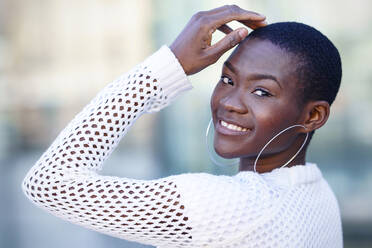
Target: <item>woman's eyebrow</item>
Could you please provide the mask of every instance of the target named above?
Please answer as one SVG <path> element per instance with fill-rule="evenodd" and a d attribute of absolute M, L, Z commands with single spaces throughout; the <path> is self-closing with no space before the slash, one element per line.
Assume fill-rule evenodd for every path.
<path fill-rule="evenodd" d="M 256 80 L 269 79 L 275 81 L 282 90 L 282 86 L 281 85 L 275 76 L 267 74 L 261 74 L 257 73 L 255 74 L 250 74 L 247 78 L 248 82 L 250 80 Z"/>
<path fill-rule="evenodd" d="M 281 85 L 275 76 L 267 74 L 264 74 L 256 73 L 254 74 L 250 74 L 247 79 L 248 80 L 257 80 L 266 79 L 270 79 L 276 82 L 282 90 L 282 86 Z M 236 74 L 237 69 L 228 61 L 225 61 L 224 64 L 229 70 Z"/>
<path fill-rule="evenodd" d="M 236 69 L 234 67 L 229 61 L 225 61 L 224 63 L 224 67 L 225 66 L 231 71 L 234 73 L 236 73 Z"/>

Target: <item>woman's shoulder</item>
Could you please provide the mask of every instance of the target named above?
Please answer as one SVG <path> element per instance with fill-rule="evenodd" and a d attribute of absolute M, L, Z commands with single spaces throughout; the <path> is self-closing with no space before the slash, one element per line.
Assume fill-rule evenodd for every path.
<path fill-rule="evenodd" d="M 216 175 L 208 173 L 185 173 L 171 177 L 179 191 L 181 200 L 185 205 L 185 215 L 189 217 L 189 222 L 193 229 L 193 238 L 200 243 L 209 242 L 206 237 L 210 237 L 212 243 L 216 244 L 220 242 L 218 238 L 223 237 L 224 240 L 230 240 L 243 230 L 247 230 L 252 225 L 268 214 L 273 207 L 274 209 L 278 201 L 278 195 L 266 185 L 264 180 L 256 173 L 248 173 L 249 177 L 242 177 L 238 174 L 230 176 L 228 175 Z"/>
<path fill-rule="evenodd" d="M 199 187 L 204 185 L 208 185 L 208 188 L 217 187 L 225 187 L 228 185 L 235 187 L 242 184 L 252 183 L 255 181 L 259 181 L 259 176 L 253 175 L 258 173 L 252 173 L 252 175 L 248 176 L 249 180 L 247 180 L 247 174 L 245 177 L 241 177 L 241 172 L 234 175 L 218 175 L 205 172 L 199 172 L 195 173 L 184 173 L 167 177 L 171 180 L 174 181 L 178 184 L 183 185 L 188 188 L 193 187 Z"/>
<path fill-rule="evenodd" d="M 233 175 L 218 175 L 203 172 L 199 173 L 185 173 L 168 177 L 172 181 L 173 181 L 180 192 L 182 197 L 189 203 L 193 203 L 196 205 L 200 204 L 208 206 L 213 203 L 220 206 L 226 201 L 226 204 L 238 201 L 253 202 L 250 200 L 265 199 L 272 198 L 274 190 L 269 186 L 265 180 L 256 173 L 245 173 L 243 177 L 240 173 Z"/>
<path fill-rule="evenodd" d="M 222 174 L 218 175 L 205 172 L 189 173 L 184 173 L 176 175 L 168 176 L 167 178 L 180 184 L 184 184 L 187 186 L 192 187 L 192 185 L 206 185 L 218 187 L 223 187 L 226 185 L 232 185 L 236 186 L 240 185 L 245 188 L 250 184 L 265 184 L 267 183 L 264 178 L 260 174 L 253 172 L 247 171 L 239 172 L 235 174 L 231 175 L 226 175 Z"/>

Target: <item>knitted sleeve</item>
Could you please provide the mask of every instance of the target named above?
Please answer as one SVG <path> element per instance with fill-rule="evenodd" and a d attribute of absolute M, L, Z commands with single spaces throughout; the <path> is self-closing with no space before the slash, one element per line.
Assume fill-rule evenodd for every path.
<path fill-rule="evenodd" d="M 61 218 L 82 226 L 116 237 L 138 242 L 157 246 L 190 247 L 191 239 L 191 229 L 180 194 L 173 176 L 155 180 L 139 180 L 99 175 L 102 165 L 116 147 L 129 128 L 142 114 L 158 111 L 166 106 L 178 95 L 192 88 L 181 66 L 168 47 L 164 46 L 154 54 L 130 71 L 104 87 L 67 125 L 29 171 L 23 181 L 22 186 L 24 192 L 33 203 L 47 211 Z"/>

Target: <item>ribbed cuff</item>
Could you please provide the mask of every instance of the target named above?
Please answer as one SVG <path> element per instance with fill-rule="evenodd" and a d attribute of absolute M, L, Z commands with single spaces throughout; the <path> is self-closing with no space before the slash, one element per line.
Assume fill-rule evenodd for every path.
<path fill-rule="evenodd" d="M 162 89 L 164 96 L 166 96 L 166 103 L 163 102 L 162 108 L 169 104 L 172 100 L 184 92 L 192 89 L 193 87 L 187 77 L 181 65 L 171 50 L 164 44 L 159 50 L 149 57 L 144 61 L 144 65 L 147 66 L 158 80 L 159 85 Z M 152 109 L 151 113 L 152 112 L 160 109 Z"/>

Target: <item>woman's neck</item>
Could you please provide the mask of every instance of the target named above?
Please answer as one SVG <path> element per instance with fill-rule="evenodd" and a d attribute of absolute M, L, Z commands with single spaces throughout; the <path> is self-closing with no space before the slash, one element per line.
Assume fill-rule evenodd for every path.
<path fill-rule="evenodd" d="M 286 158 L 286 160 L 279 160 L 268 157 L 269 158 L 260 158 L 257 163 L 256 168 L 257 173 L 262 173 L 269 172 L 284 165 L 288 160 L 290 158 Z M 239 167 L 239 171 L 254 171 L 254 166 L 255 158 L 240 158 Z M 298 154 L 298 156 L 287 165 L 285 167 L 289 167 L 297 165 L 305 165 L 306 161 L 305 156 L 299 156 L 302 154 Z"/>
<path fill-rule="evenodd" d="M 263 153 L 259 158 L 256 165 L 256 172 L 261 173 L 270 172 L 275 169 L 279 168 L 286 164 L 295 154 L 297 154 L 294 158 L 286 167 L 290 167 L 296 165 L 306 165 L 306 152 L 310 141 L 307 139 L 306 143 L 303 145 L 304 140 L 302 137 L 298 137 L 287 149 L 285 149 L 279 152 L 268 154 Z M 254 165 L 257 155 L 252 156 L 242 157 L 241 156 L 239 166 L 239 171 L 254 171 Z"/>

